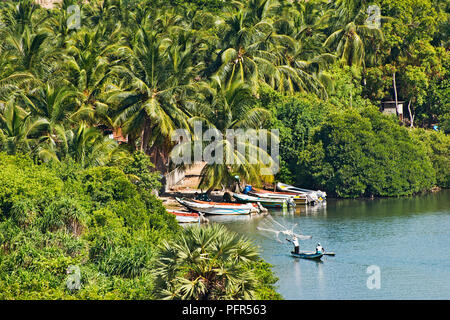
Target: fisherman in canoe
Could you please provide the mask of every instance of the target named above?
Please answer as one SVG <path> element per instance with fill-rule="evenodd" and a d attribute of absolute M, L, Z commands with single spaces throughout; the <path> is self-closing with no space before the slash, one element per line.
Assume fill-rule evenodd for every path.
<path fill-rule="evenodd" d="M 318 243 L 316 247 L 316 253 L 322 253 L 324 252 L 324 248 L 322 247 L 320 243 Z"/>
<path fill-rule="evenodd" d="M 296 236 L 294 235 L 292 240 L 290 240 L 286 238 L 287 241 L 291 242 L 294 246 L 294 253 L 299 254 L 299 249 L 300 249 L 298 240 Z"/>

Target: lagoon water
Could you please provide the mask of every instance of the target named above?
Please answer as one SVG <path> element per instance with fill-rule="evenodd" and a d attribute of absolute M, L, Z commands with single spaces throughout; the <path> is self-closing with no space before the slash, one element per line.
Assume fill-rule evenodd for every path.
<path fill-rule="evenodd" d="M 257 230 L 257 225 L 267 225 L 267 217 L 252 218 L 245 216 L 223 217 L 209 217 L 210 221 L 222 223 L 230 229 L 244 235 L 260 247 L 261 256 L 273 266 L 273 270 L 278 278 L 277 291 L 281 293 L 284 299 L 329 299 L 333 300 L 344 299 L 358 300 L 373 299 L 450 299 L 450 190 L 444 190 L 436 193 L 413 197 L 366 200 L 327 200 L 326 205 L 313 207 L 297 206 L 295 211 L 270 211 L 270 215 L 278 222 L 288 227 L 296 225 L 294 231 L 306 235 L 312 235 L 312 239 L 300 241 L 300 250 L 312 251 L 318 241 L 328 251 L 336 252 L 336 256 L 325 256 L 318 262 L 290 257 L 291 246 L 281 234 L 276 242 L 276 236 Z M 368 278 L 376 276 L 371 270 L 379 270 L 379 288 L 368 289 Z"/>

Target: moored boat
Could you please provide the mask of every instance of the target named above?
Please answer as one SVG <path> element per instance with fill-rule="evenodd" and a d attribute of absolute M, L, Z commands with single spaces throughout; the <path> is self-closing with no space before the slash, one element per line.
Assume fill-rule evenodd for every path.
<path fill-rule="evenodd" d="M 237 202 L 242 203 L 259 203 L 263 206 L 267 208 L 283 208 L 289 206 L 295 206 L 295 202 L 288 198 L 265 198 L 241 194 L 233 193 L 233 197 Z"/>
<path fill-rule="evenodd" d="M 259 208 L 258 204 L 254 203 L 244 203 L 246 204 L 234 203 L 210 202 L 205 201 L 195 200 L 184 198 L 180 198 L 174 197 L 178 202 L 192 211 L 199 212 L 207 214 L 228 215 L 234 215 L 255 213 L 259 213 Z"/>
<path fill-rule="evenodd" d="M 291 199 L 297 204 L 307 204 L 311 202 L 312 200 L 306 195 L 299 194 L 287 192 L 282 192 L 270 191 L 262 189 L 254 188 L 252 187 L 250 191 L 248 191 L 248 194 L 254 196 L 264 198 L 274 198 Z"/>
<path fill-rule="evenodd" d="M 191 212 L 175 210 L 166 209 L 167 212 L 171 214 L 175 215 L 177 222 L 182 223 L 197 223 L 201 222 L 202 218 L 201 214 L 195 212 Z"/>
<path fill-rule="evenodd" d="M 279 191 L 285 192 L 289 192 L 301 194 L 315 194 L 317 197 L 319 201 L 325 200 L 326 198 L 326 192 L 319 190 L 312 190 L 301 188 L 278 182 L 276 185 L 276 189 Z"/>

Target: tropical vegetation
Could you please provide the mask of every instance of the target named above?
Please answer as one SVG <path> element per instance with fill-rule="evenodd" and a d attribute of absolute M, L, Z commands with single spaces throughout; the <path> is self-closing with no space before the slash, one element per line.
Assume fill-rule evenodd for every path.
<path fill-rule="evenodd" d="M 175 298 L 179 299 L 280 298 L 273 288 L 276 279 L 250 243 L 218 227 L 181 231 L 155 195 L 161 187 L 160 177 L 178 165 L 171 160 L 177 129 L 185 129 L 195 142 L 195 122 L 224 136 L 229 130 L 279 130 L 280 158 L 274 159 L 260 146 L 245 140 L 237 150 L 225 139 L 214 140 L 234 162 L 206 163 L 199 186 L 208 191 L 230 187 L 236 176 L 247 183 L 261 185 L 276 180 L 326 191 L 330 196 L 345 197 L 409 195 L 450 185 L 449 19 L 450 3 L 436 0 L 308 0 L 168 0 L 105 0 L 101 1 L 61 0 L 50 10 L 30 0 L 0 1 L 0 298 Z M 65 283 L 69 266 L 80 266 L 81 290 L 70 290 Z M 275 160 L 280 164 L 277 175 L 260 175 L 261 169 Z M 404 106 L 389 116 L 380 110 L 392 103 Z M 155 279 L 155 269 L 164 280 L 164 284 Z M 260 155 L 250 160 L 248 154 Z M 210 243 L 199 249 L 204 240 Z"/>
<path fill-rule="evenodd" d="M 0 66 L 0 148 L 10 154 L 27 153 L 37 162 L 61 161 L 71 158 L 85 167 L 110 164 L 121 161 L 134 151 L 141 151 L 149 155 L 157 170 L 164 173 L 174 168 L 170 155 L 175 143 L 171 138 L 177 128 L 191 131 L 196 121 L 223 134 L 230 129 L 262 129 L 270 127 L 270 118 L 280 116 L 279 110 L 261 97 L 261 91 L 272 91 L 294 100 L 308 99 L 317 102 L 318 113 L 374 106 L 379 107 L 387 100 L 402 102 L 403 112 L 394 126 L 435 128 L 444 133 L 449 132 L 448 39 L 448 4 L 430 0 L 382 0 L 370 2 L 349 0 L 329 1 L 322 0 L 304 1 L 267 0 L 213 1 L 108 0 L 87 2 L 72 0 L 63 0 L 52 9 L 44 9 L 30 0 L 2 2 L 0 10 Z M 244 142 L 243 151 L 229 150 L 234 165 L 208 163 L 202 173 L 201 187 L 209 191 L 231 185 L 236 175 L 248 183 L 261 184 L 273 181 L 273 177 L 258 174 L 268 159 L 247 160 L 250 148 L 267 158 L 261 147 Z M 311 172 L 309 177 L 283 176 L 300 184 L 314 185 L 338 196 L 356 196 L 373 194 L 369 191 L 345 193 L 335 189 L 340 182 L 330 183 Z M 429 183 L 381 190 L 374 195 L 409 194 L 428 189 L 434 181 L 442 187 L 442 178 L 430 172 Z M 292 160 L 293 153 L 282 153 L 281 172 L 310 170 L 310 162 Z M 109 137 L 112 132 L 124 136 L 121 145 Z M 231 146 L 224 140 L 214 142 L 228 150 Z M 392 148 L 382 138 L 374 144 L 384 144 L 387 150 Z M 292 152 L 304 152 L 308 141 Z M 281 116 L 277 130 L 287 121 Z M 290 141 L 281 139 L 282 149 Z M 300 126 L 308 122 L 300 117 Z M 323 109 L 325 103 L 332 107 Z"/>
<path fill-rule="evenodd" d="M 0 152 L 1 169 L 0 184 L 0 299 L 156 299 L 167 298 L 167 289 L 162 286 L 158 271 L 168 255 L 167 249 L 182 259 L 175 261 L 177 281 L 184 284 L 170 298 L 177 299 L 280 299 L 274 285 L 277 279 L 273 274 L 270 265 L 260 259 L 257 247 L 252 243 L 235 235 L 223 227 L 214 225 L 198 230 L 194 228 L 184 231 L 177 223 L 174 216 L 167 213 L 160 200 L 150 192 L 159 184 L 158 177 L 147 168 L 148 157 L 140 153 L 122 169 L 112 166 L 101 166 L 85 168 L 72 160 L 53 164 L 36 164 L 26 155 L 8 155 Z M 214 293 L 209 296 L 200 295 L 201 289 L 191 288 L 186 284 L 193 279 L 194 271 L 186 268 L 196 263 L 183 255 L 190 254 L 194 255 L 202 250 L 201 243 L 211 255 L 211 263 L 196 255 L 197 268 L 213 281 L 219 281 L 213 288 Z M 180 243 L 189 244 L 188 248 L 180 247 Z M 211 274 L 218 273 L 216 280 Z M 201 238 L 192 238 L 199 233 Z"/>

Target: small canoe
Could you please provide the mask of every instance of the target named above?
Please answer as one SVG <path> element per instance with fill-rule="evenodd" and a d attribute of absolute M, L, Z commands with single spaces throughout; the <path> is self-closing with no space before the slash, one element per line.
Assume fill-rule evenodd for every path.
<path fill-rule="evenodd" d="M 264 198 L 241 194 L 234 193 L 232 198 L 235 198 L 237 202 L 242 203 L 259 203 L 263 206 L 267 208 L 284 208 L 288 206 L 295 206 L 295 203 L 289 199 L 284 198 Z"/>
<path fill-rule="evenodd" d="M 184 198 L 180 198 L 174 197 L 178 202 L 190 210 L 207 214 L 228 215 L 235 215 L 255 213 L 259 213 L 259 209 L 258 204 L 254 203 L 245 203 L 247 204 L 233 203 L 211 202 L 205 201 L 195 200 Z"/>
<path fill-rule="evenodd" d="M 324 254 L 325 253 L 307 252 L 301 252 L 299 253 L 291 252 L 291 255 L 295 257 L 306 259 L 320 260 Z"/>
<path fill-rule="evenodd" d="M 167 209 L 167 212 L 171 214 L 175 215 L 177 222 L 182 223 L 196 223 L 200 222 L 201 215 L 199 213 L 183 211 L 171 210 Z"/>

